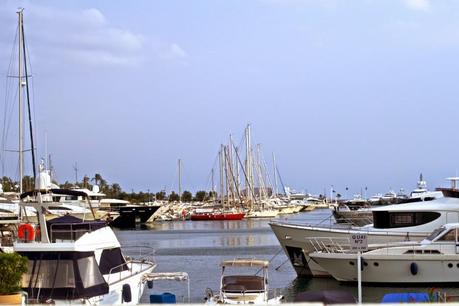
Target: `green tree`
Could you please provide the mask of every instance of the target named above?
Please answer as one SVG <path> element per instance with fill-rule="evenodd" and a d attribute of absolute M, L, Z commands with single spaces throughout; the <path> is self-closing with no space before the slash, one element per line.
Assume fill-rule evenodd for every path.
<path fill-rule="evenodd" d="M 114 197 L 118 197 L 122 190 L 121 191 L 121 186 L 117 183 L 113 183 L 111 186 L 112 193 Z"/>
<path fill-rule="evenodd" d="M 169 202 L 174 202 L 179 201 L 179 197 L 180 198 L 178 194 L 173 191 L 172 191 L 168 198 Z"/>
<path fill-rule="evenodd" d="M 30 176 L 25 176 L 22 178 L 23 186 L 23 190 L 24 192 L 29 191 L 31 191 L 35 189 L 35 185 L 34 178 Z"/>
<path fill-rule="evenodd" d="M 205 200 L 208 195 L 206 191 L 197 191 L 195 197 L 195 201 L 202 202 Z"/>
<path fill-rule="evenodd" d="M 191 202 L 193 197 L 191 192 L 187 191 L 184 191 L 182 194 L 181 199 L 182 201 L 187 202 Z"/>
<path fill-rule="evenodd" d="M 210 191 L 208 196 L 207 199 L 208 200 L 213 200 L 217 199 L 217 192 L 213 191 Z"/>
<path fill-rule="evenodd" d="M 4 192 L 9 192 L 16 191 L 16 185 L 18 185 L 18 183 L 13 181 L 12 179 L 6 176 L 4 176 L 1 178 L 1 182 L 3 189 Z"/>
<path fill-rule="evenodd" d="M 85 188 L 90 189 L 91 187 L 89 183 L 90 181 L 90 179 L 88 175 L 84 175 L 82 183 L 82 188 Z"/>
<path fill-rule="evenodd" d="M 161 191 L 156 193 L 155 196 L 156 200 L 160 200 L 159 201 L 167 199 L 166 198 L 166 194 L 164 190 Z"/>
<path fill-rule="evenodd" d="M 68 189 L 69 189 L 73 187 L 75 185 L 72 183 L 67 181 L 63 184 L 58 185 L 61 187 L 59 188 Z"/>
<path fill-rule="evenodd" d="M 28 269 L 28 259 L 16 253 L 0 253 L 0 294 L 12 294 L 17 292 L 21 290 L 21 280 L 22 276 Z"/>

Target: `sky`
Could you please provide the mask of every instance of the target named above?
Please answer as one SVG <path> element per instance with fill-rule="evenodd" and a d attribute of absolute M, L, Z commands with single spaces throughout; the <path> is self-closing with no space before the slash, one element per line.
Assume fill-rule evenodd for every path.
<path fill-rule="evenodd" d="M 210 189 L 209 176 L 221 143 L 228 143 L 229 133 L 240 144 L 246 125 L 251 124 L 254 144 L 260 143 L 267 163 L 271 166 L 271 153 L 275 153 L 279 171 L 286 186 L 316 194 L 330 191 L 331 186 L 349 197 L 367 187 L 367 195 L 403 188 L 408 192 L 414 188 L 421 172 L 430 187 L 447 186 L 446 177 L 456 175 L 459 169 L 457 132 L 459 85 L 459 2 L 451 0 L 354 0 L 291 0 L 101 1 L 0 1 L 0 83 L 2 118 L 3 133 L 8 132 L 7 149 L 17 149 L 17 127 L 14 96 L 7 79 L 17 24 L 17 7 L 23 7 L 26 39 L 31 67 L 34 129 L 39 157 L 51 154 L 57 180 L 61 182 L 75 180 L 74 164 L 78 169 L 78 177 L 99 173 L 111 183 L 117 182 L 127 191 L 178 190 L 177 159 L 183 161 L 183 190 Z M 18 177 L 16 153 L 2 152 L 4 175 Z M 25 172 L 31 173 L 29 163 Z"/>

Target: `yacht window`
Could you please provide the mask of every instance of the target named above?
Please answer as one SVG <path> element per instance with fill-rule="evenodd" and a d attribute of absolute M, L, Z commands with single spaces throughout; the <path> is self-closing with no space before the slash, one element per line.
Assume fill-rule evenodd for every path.
<path fill-rule="evenodd" d="M 82 282 L 84 288 L 87 288 L 104 283 L 105 281 L 100 271 L 94 256 L 90 256 L 92 257 L 87 257 L 81 258 L 77 260 L 78 267 Z"/>
<path fill-rule="evenodd" d="M 441 233 L 445 230 L 445 227 L 441 227 L 436 229 L 427 237 L 426 238 L 426 239 L 432 241 L 434 239 Z"/>
<path fill-rule="evenodd" d="M 48 208 L 51 210 L 73 210 L 69 208 L 68 207 L 58 206 L 49 206 Z"/>
<path fill-rule="evenodd" d="M 431 222 L 435 220 L 441 216 L 441 214 L 437 212 L 398 212 L 378 211 L 373 211 L 373 216 L 374 228 L 395 228 L 415 226 L 425 224 Z"/>
<path fill-rule="evenodd" d="M 33 287 L 40 288 L 51 288 L 55 287 L 62 288 L 75 288 L 75 281 L 73 265 L 73 260 L 29 260 L 28 271 L 22 278 L 22 287 L 27 288 L 31 279 L 32 281 Z M 34 276 L 32 273 L 34 265 L 35 265 Z"/>
<path fill-rule="evenodd" d="M 449 231 L 440 238 L 439 237 L 438 241 L 455 241 L 456 234 L 456 230 L 454 229 L 453 229 Z"/>
<path fill-rule="evenodd" d="M 99 267 L 102 274 L 108 274 L 111 272 L 118 272 L 123 271 L 128 269 L 126 262 L 121 252 L 121 248 L 116 248 L 112 249 L 104 249 L 101 255 Z"/>
<path fill-rule="evenodd" d="M 413 224 L 414 222 L 414 215 L 410 213 L 405 213 L 407 214 L 396 214 L 392 216 L 391 220 L 392 222 L 391 223 L 397 226 L 409 226 Z"/>

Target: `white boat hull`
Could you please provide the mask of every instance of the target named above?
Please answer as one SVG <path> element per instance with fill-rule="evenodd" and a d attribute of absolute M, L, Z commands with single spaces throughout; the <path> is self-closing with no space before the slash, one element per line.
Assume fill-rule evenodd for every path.
<path fill-rule="evenodd" d="M 279 241 L 285 253 L 290 260 L 298 276 L 303 277 L 330 277 L 329 273 L 316 263 L 310 260 L 309 253 L 316 251 L 311 243 L 307 243 L 312 237 L 321 238 L 331 237 L 339 239 L 348 239 L 352 233 L 361 233 L 363 229 L 342 229 L 298 225 L 276 222 L 278 223 L 270 223 L 271 228 Z M 428 232 L 422 233 L 396 232 L 374 232 L 366 231 L 369 244 L 381 244 L 385 243 L 412 240 L 417 241 L 422 239 L 428 235 Z"/>
<path fill-rule="evenodd" d="M 362 282 L 371 283 L 459 283 L 459 255 L 452 255 L 442 256 L 441 260 L 437 259 L 439 255 L 431 255 L 415 256 L 411 255 L 399 255 L 389 258 L 383 255 L 376 256 L 363 256 Z M 311 254 L 311 258 L 321 266 L 326 267 L 327 271 L 336 279 L 340 281 L 351 282 L 357 281 L 357 254 L 327 254 Z M 411 264 L 416 264 L 416 275 L 411 270 Z M 334 257 L 325 255 L 338 255 Z"/>

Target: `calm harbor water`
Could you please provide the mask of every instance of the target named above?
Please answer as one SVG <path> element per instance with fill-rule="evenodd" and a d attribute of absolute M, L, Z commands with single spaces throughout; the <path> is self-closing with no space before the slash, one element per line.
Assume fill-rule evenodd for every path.
<path fill-rule="evenodd" d="M 238 221 L 179 221 L 155 223 L 143 229 L 129 230 L 117 230 L 116 234 L 122 246 L 146 246 L 154 249 L 157 265 L 156 272 L 174 272 L 181 271 L 189 273 L 191 289 L 191 302 L 200 303 L 204 301 L 206 288 L 211 288 L 214 293 L 218 292 L 221 271 L 219 265 L 222 260 L 237 258 L 253 258 L 269 260 L 270 264 L 269 274 L 270 288 L 284 295 L 287 302 L 292 301 L 296 293 L 307 290 L 332 289 L 346 290 L 357 296 L 357 285 L 339 283 L 333 279 L 316 279 L 308 280 L 296 278 L 296 274 L 269 226 L 267 219 L 249 219 Z M 177 301 L 184 301 L 187 295 L 186 283 L 180 283 L 173 281 L 159 281 L 154 284 L 154 289 L 146 289 L 142 301 L 149 304 L 149 295 L 155 293 L 170 292 L 177 295 Z M 379 302 L 384 294 L 390 292 L 424 292 L 430 288 L 414 288 L 372 286 L 363 286 L 363 302 Z M 321 223 L 330 216 L 330 211 L 326 208 L 288 216 L 287 219 L 308 223 Z M 448 287 L 439 289 L 453 295 L 459 295 L 459 288 Z"/>

